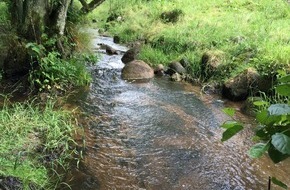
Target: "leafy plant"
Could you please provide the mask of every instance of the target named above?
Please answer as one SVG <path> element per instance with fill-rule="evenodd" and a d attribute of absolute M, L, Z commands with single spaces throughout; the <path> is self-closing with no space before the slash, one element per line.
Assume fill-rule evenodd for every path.
<path fill-rule="evenodd" d="M 29 81 L 32 87 L 38 89 L 39 91 L 55 89 L 64 90 L 62 89 L 68 88 L 72 86 L 83 86 L 88 84 L 91 80 L 90 76 L 86 70 L 83 63 L 88 57 L 83 57 L 84 60 L 79 60 L 81 59 L 74 58 L 67 60 L 62 59 L 60 54 L 56 51 L 50 51 L 48 52 L 42 44 L 28 43 L 26 46 L 31 57 L 32 63 L 34 69 L 30 72 Z"/>
<path fill-rule="evenodd" d="M 279 103 L 270 105 L 267 109 L 263 110 L 257 114 L 256 118 L 260 125 L 256 128 L 255 135 L 255 139 L 258 139 L 260 142 L 251 147 L 248 153 L 250 157 L 255 158 L 259 158 L 266 153 L 268 154 L 271 159 L 274 163 L 278 163 L 290 157 L 290 106 L 289 102 L 285 103 Z M 223 134 L 222 141 L 226 141 L 243 129 L 242 124 L 234 120 L 230 121 L 226 121 L 221 127 L 226 129 Z M 279 94 L 285 96 L 289 100 L 290 94 L 290 74 L 279 79 L 279 83 L 276 87 L 276 92 Z M 287 189 L 287 186 L 275 178 L 271 178 L 273 183 Z M 234 116 L 234 109 L 228 108 L 223 111 L 227 114 L 232 117 Z"/>

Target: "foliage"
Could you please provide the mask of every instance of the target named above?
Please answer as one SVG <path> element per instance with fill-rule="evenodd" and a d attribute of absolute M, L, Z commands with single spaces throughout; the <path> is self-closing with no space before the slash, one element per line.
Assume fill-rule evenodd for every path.
<path fill-rule="evenodd" d="M 284 103 L 278 103 L 270 105 L 269 107 L 257 114 L 256 118 L 259 124 L 255 131 L 255 139 L 259 140 L 260 142 L 252 146 L 248 152 L 249 156 L 253 158 L 258 158 L 267 153 L 271 159 L 274 163 L 278 163 L 290 157 L 290 100 L 289 102 L 290 94 L 290 75 L 287 75 L 278 79 L 279 83 L 276 87 L 276 90 L 278 94 L 285 96 L 288 102 Z M 226 129 L 223 134 L 222 141 L 228 140 L 242 129 L 242 124 L 234 120 L 225 122 L 221 127 Z M 273 177 L 272 181 L 273 183 L 285 188 L 287 186 Z M 224 111 L 230 116 L 233 117 L 234 113 L 232 109 L 229 108 Z M 258 105 L 261 105 L 261 102 L 257 102 Z"/>
<path fill-rule="evenodd" d="M 2 24 L 8 22 L 8 15 L 9 17 L 8 13 L 8 9 L 7 5 L 3 2 L 0 2 L 0 24 Z"/>
<path fill-rule="evenodd" d="M 68 61 L 62 59 L 60 53 L 53 51 L 48 52 L 42 44 L 28 43 L 26 46 L 31 57 L 32 64 L 35 68 L 30 72 L 29 80 L 32 87 L 40 90 L 41 91 L 46 90 L 50 90 L 53 88 L 61 90 L 71 87 L 71 85 L 76 86 L 83 86 L 88 84 L 91 80 L 90 76 L 86 70 L 84 65 L 83 60 L 76 57 L 72 58 Z"/>
<path fill-rule="evenodd" d="M 72 116 L 70 112 L 61 110 L 55 111 L 53 102 L 47 102 L 46 106 L 43 108 L 32 103 L 15 103 L 11 106 L 5 104 L 0 111 L 0 137 L 1 141 L 0 148 L 0 176 L 7 176 L 18 177 L 24 186 L 24 189 L 28 189 L 32 185 L 38 187 L 35 189 L 55 189 L 56 184 L 50 184 L 51 174 L 52 173 L 58 174 L 54 172 L 57 165 L 62 165 L 65 169 L 67 166 L 66 159 L 70 158 L 74 150 L 69 147 L 75 144 L 72 138 L 72 133 L 74 130 L 74 126 L 72 120 Z"/>
<path fill-rule="evenodd" d="M 3 77 L 3 73 L 2 66 L 4 62 L 4 60 L 3 60 L 5 56 L 6 51 L 5 51 L 7 47 L 4 45 L 6 45 L 5 42 L 7 38 L 7 33 L 9 26 L 8 17 L 9 17 L 8 13 L 8 9 L 6 4 L 4 2 L 0 2 L 0 81 L 1 81 Z"/>

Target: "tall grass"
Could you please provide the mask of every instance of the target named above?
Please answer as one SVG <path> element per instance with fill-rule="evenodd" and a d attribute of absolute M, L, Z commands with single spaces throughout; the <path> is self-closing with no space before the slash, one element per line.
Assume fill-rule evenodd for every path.
<path fill-rule="evenodd" d="M 193 71 L 199 67 L 202 54 L 209 50 L 217 50 L 225 52 L 226 58 L 222 63 L 226 66 L 230 66 L 235 65 L 233 72 L 221 72 L 220 78 L 226 78 L 242 69 L 242 68 L 251 66 L 255 67 L 264 74 L 271 72 L 272 68 L 281 68 L 289 66 L 290 54 L 290 40 L 289 35 L 290 27 L 289 23 L 290 15 L 290 6 L 287 1 L 279 0 L 261 0 L 257 1 L 249 0 L 231 0 L 227 1 L 221 0 L 208 1 L 198 0 L 173 0 L 169 1 L 161 0 L 130 0 L 126 1 L 110 0 L 105 3 L 89 16 L 89 18 L 98 20 L 98 26 L 106 29 L 113 35 L 119 35 L 124 43 L 137 40 L 146 40 L 147 42 L 141 54 L 141 58 L 149 62 L 153 65 L 160 63 L 167 64 L 173 60 L 177 60 L 183 57 L 187 57 L 192 62 Z M 181 10 L 183 14 L 180 18 L 177 23 L 164 23 L 159 17 L 164 11 Z M 111 13 L 115 13 L 122 17 L 122 21 L 114 21 L 106 24 L 106 20 Z"/>
<path fill-rule="evenodd" d="M 54 189 L 57 184 L 51 183 L 51 174 L 55 171 L 57 165 L 67 166 L 66 159 L 71 157 L 72 151 L 69 147 L 74 144 L 72 137 L 74 126 L 72 122 L 72 114 L 66 111 L 54 109 L 54 103 L 48 102 L 44 108 L 30 103 L 15 103 L 11 106 L 5 105 L 0 109 L 0 137 L 1 141 L 0 146 L 0 176 L 10 176 L 18 178 L 23 184 L 25 189 L 29 189 L 32 185 L 37 187 L 37 189 Z"/>

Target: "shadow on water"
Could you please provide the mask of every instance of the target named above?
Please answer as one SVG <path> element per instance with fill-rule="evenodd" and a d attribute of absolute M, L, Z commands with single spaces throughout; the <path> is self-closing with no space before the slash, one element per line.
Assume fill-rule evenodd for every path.
<path fill-rule="evenodd" d="M 147 83 L 129 82 L 120 79 L 120 73 L 123 65 L 120 60 L 122 55 L 109 56 L 102 53 L 102 58 L 97 65 L 90 68 L 94 78 L 90 91 L 80 104 L 86 112 L 96 117 L 96 121 L 92 120 L 86 129 L 86 136 L 87 146 L 84 158 L 80 168 L 74 176 L 72 189 L 94 189 L 98 190 L 117 189 L 145 189 L 160 190 L 177 189 L 200 190 L 247 190 L 251 189 L 256 190 L 267 189 L 268 176 L 274 176 L 289 184 L 290 162 L 285 162 L 279 165 L 274 165 L 266 156 L 258 160 L 252 160 L 245 154 L 251 144 L 251 125 L 247 124 L 247 129 L 227 142 L 221 143 L 222 130 L 218 127 L 221 123 L 229 118 L 222 113 L 221 109 L 225 107 L 224 103 L 216 97 L 199 94 L 199 89 L 187 83 L 177 83 L 169 81 L 166 77 L 162 78 L 156 78 Z M 110 38 L 96 36 L 93 42 L 96 46 L 100 42 L 119 48 Z M 253 122 L 239 113 L 238 118 L 247 123 Z M 229 105 L 238 108 L 237 104 Z M 122 51 L 127 48 L 121 47 Z"/>

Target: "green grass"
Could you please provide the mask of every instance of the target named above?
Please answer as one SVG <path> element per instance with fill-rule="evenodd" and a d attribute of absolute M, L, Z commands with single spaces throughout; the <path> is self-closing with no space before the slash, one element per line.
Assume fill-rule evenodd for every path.
<path fill-rule="evenodd" d="M 67 167 L 67 159 L 71 158 L 72 150 L 68 147 L 73 144 L 72 134 L 74 130 L 74 126 L 72 122 L 72 115 L 70 112 L 61 110 L 55 110 L 53 103 L 48 102 L 44 108 L 38 106 L 31 103 L 15 103 L 10 106 L 5 105 L 0 111 L 0 137 L 1 141 L 0 146 L 0 176 L 11 176 L 19 178 L 22 182 L 25 189 L 29 189 L 29 185 L 33 184 L 38 189 L 55 189 L 57 182 L 54 177 L 52 184 L 52 173 L 55 173 L 57 166 Z M 61 180 L 59 175 L 57 180 Z"/>
<path fill-rule="evenodd" d="M 223 60 L 223 69 L 230 72 L 219 72 L 219 76 L 215 76 L 221 80 L 237 73 L 244 68 L 252 66 L 256 68 L 263 74 L 268 74 L 279 68 L 289 67 L 290 62 L 290 39 L 289 35 L 290 27 L 289 23 L 290 15 L 290 4 L 283 0 L 261 0 L 257 1 L 249 0 L 230 0 L 226 1 L 222 0 L 207 1 L 199 0 L 177 0 L 173 1 L 157 0 L 131 0 L 124 2 L 117 0 L 111 0 L 104 3 L 88 16 L 89 19 L 94 19 L 98 20 L 98 27 L 106 28 L 111 35 L 119 35 L 124 43 L 139 40 L 145 40 L 148 42 L 142 51 L 140 57 L 151 64 L 154 65 L 161 63 L 166 65 L 170 62 L 185 57 L 191 61 L 192 71 L 192 75 L 196 74 L 200 64 L 201 57 L 206 51 L 213 50 L 218 50 L 224 52 L 227 58 Z M 177 23 L 164 23 L 159 17 L 164 11 L 181 10 L 183 13 Z M 113 13 L 122 16 L 123 22 L 115 21 L 108 23 L 105 22 L 108 16 Z"/>
<path fill-rule="evenodd" d="M 2 79 L 2 69 L 6 53 L 7 49 L 7 34 L 9 30 L 9 24 L 10 24 L 8 19 L 9 19 L 8 9 L 7 5 L 3 2 L 0 2 L 0 82 Z"/>

